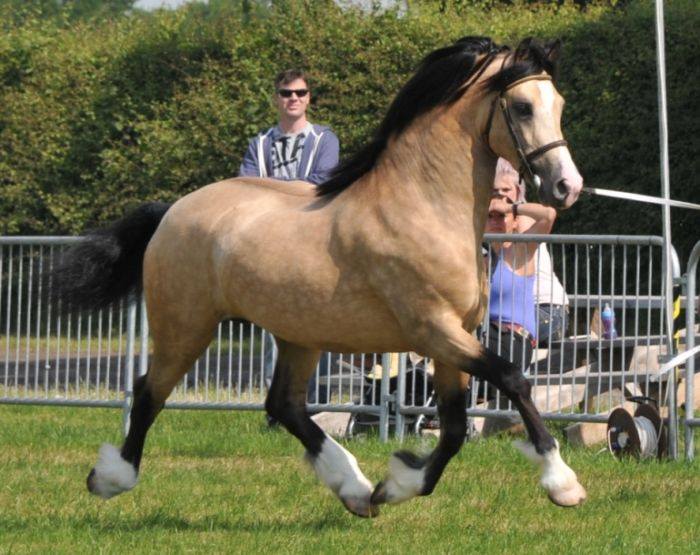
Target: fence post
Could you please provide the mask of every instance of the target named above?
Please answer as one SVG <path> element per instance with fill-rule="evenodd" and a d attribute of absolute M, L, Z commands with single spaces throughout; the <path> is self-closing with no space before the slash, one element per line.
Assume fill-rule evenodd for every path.
<path fill-rule="evenodd" d="M 669 360 L 674 357 L 674 340 L 675 322 L 673 317 L 674 311 L 674 300 L 679 287 L 675 283 L 675 278 L 671 252 L 668 245 L 664 243 L 664 253 L 662 265 L 663 270 L 664 297 L 665 317 L 666 340 Z M 668 457 L 675 461 L 678 457 L 678 413 L 677 392 L 679 372 L 677 368 L 672 368 L 668 374 L 668 378 L 666 383 L 667 391 L 666 397 L 668 405 Z M 669 270 L 669 263 L 672 264 Z"/>
<path fill-rule="evenodd" d="M 382 377 L 380 389 L 380 398 L 379 431 L 379 437 L 381 442 L 387 442 L 389 435 L 389 407 L 391 399 L 389 385 L 390 387 L 391 358 L 392 353 L 383 353 L 381 358 L 382 370 Z"/>
<path fill-rule="evenodd" d="M 397 380 L 397 385 L 395 397 L 395 437 L 401 442 L 403 442 L 405 433 L 405 420 L 401 411 L 405 403 L 407 357 L 407 353 L 401 353 L 399 356 L 399 364 Z"/>
<path fill-rule="evenodd" d="M 691 351 L 695 346 L 695 324 L 696 276 L 698 264 L 700 257 L 700 241 L 693 248 L 689 259 L 686 277 L 686 350 Z M 685 445 L 685 456 L 688 461 L 694 459 L 694 440 L 693 425 L 695 421 L 694 416 L 694 390 L 695 368 L 695 357 L 691 356 L 686 363 L 686 385 L 684 425 Z"/>
<path fill-rule="evenodd" d="M 126 356 L 126 371 L 124 391 L 123 414 L 123 431 L 125 438 L 128 433 L 130 424 L 130 411 L 133 399 L 133 382 L 135 366 L 136 315 L 137 309 L 137 299 L 131 299 L 128 301 L 127 318 L 127 333 Z"/>

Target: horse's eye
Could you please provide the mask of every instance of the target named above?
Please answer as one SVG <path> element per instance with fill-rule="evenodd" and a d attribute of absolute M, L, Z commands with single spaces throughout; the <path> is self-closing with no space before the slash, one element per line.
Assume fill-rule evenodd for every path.
<path fill-rule="evenodd" d="M 533 115 L 532 106 L 530 103 L 524 102 L 514 102 L 513 109 L 516 115 L 523 118 L 531 117 Z"/>

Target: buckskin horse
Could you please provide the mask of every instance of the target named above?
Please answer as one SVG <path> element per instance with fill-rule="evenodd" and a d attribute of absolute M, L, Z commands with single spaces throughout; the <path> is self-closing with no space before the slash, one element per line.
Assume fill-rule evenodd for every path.
<path fill-rule="evenodd" d="M 90 491 L 106 499 L 136 486 L 146 434 L 172 390 L 211 341 L 218 322 L 226 318 L 244 318 L 269 330 L 278 339 L 279 355 L 265 410 L 300 440 L 319 479 L 357 516 L 375 516 L 383 503 L 398 503 L 433 491 L 449 460 L 460 450 L 466 435 L 466 389 L 470 375 L 487 381 L 507 395 L 521 415 L 530 439 L 519 447 L 542 467 L 541 484 L 556 505 L 576 506 L 587 496 L 572 469 L 562 460 L 556 440 L 548 432 L 532 400 L 528 381 L 512 363 L 485 349 L 472 333 L 482 319 L 487 294 L 480 248 L 497 157 L 505 158 L 538 190 L 542 203 L 564 209 L 575 203 L 583 184 L 561 132 L 560 120 L 564 102 L 552 81 L 560 43 L 545 44 L 527 38 L 514 50 L 482 37 L 467 37 L 429 54 L 396 96 L 371 140 L 319 187 L 260 178 L 229 179 L 200 188 L 172 204 L 145 204 L 109 227 L 90 234 L 71 251 L 56 275 L 65 299 L 87 309 L 102 306 L 142 289 L 154 346 L 150 369 L 135 384 L 130 428 L 121 449 L 105 444 L 86 482 Z M 436 448 L 424 458 L 403 450 L 392 455 L 385 478 L 373 487 L 350 452 L 326 434 L 308 416 L 305 404 L 306 384 L 322 352 L 416 352 L 433 358 L 441 435 Z M 405 225 L 405 214 L 411 213 L 411 225 Z"/>

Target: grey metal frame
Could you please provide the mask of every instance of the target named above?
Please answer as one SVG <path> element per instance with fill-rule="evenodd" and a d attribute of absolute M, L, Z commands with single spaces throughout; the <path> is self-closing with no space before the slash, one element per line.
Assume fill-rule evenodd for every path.
<path fill-rule="evenodd" d="M 64 312 L 44 300 L 47 284 L 39 275 L 48 272 L 61 249 L 81 241 L 76 237 L 39 237 L 0 237 L 0 313 L 5 315 L 0 324 L 0 333 L 5 333 L 0 348 L 0 403 L 66 406 L 122 407 L 124 431 L 128 429 L 134 378 L 146 374 L 149 358 L 149 338 L 145 304 L 137 298 L 94 314 Z M 254 325 L 238 322 L 223 322 L 219 326 L 215 339 L 182 383 L 176 388 L 165 407 L 171 408 L 237 410 L 263 410 L 265 391 L 262 372 L 263 352 L 261 341 L 266 332 Z M 336 411 L 377 414 L 381 423 L 380 436 L 388 438 L 388 404 L 369 405 L 363 401 L 364 378 L 354 367 L 365 362 L 367 355 L 336 355 L 325 353 L 330 365 L 341 369 L 333 376 L 334 404 L 310 404 L 310 411 Z M 324 388 L 331 393 L 331 380 L 318 378 L 317 390 Z M 377 380 L 372 387 L 376 388 L 389 380 Z M 367 362 L 381 362 L 376 355 Z M 390 372 L 385 363 L 381 371 Z"/>
<path fill-rule="evenodd" d="M 695 321 L 697 317 L 697 311 L 696 304 L 697 300 L 696 279 L 700 257 L 700 243 L 698 241 L 691 252 L 686 275 L 686 350 L 690 351 L 696 346 L 695 327 Z M 700 418 L 694 417 L 694 398 L 695 356 L 691 356 L 686 362 L 686 380 L 684 425 L 685 441 L 685 458 L 691 461 L 694 457 L 694 427 L 700 427 Z"/>

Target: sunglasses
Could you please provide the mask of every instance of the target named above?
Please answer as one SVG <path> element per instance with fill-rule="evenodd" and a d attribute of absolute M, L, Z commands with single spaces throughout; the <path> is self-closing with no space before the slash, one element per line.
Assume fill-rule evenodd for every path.
<path fill-rule="evenodd" d="M 281 97 L 286 98 L 290 98 L 294 93 L 299 99 L 304 97 L 309 93 L 308 89 L 280 89 L 277 92 Z"/>

